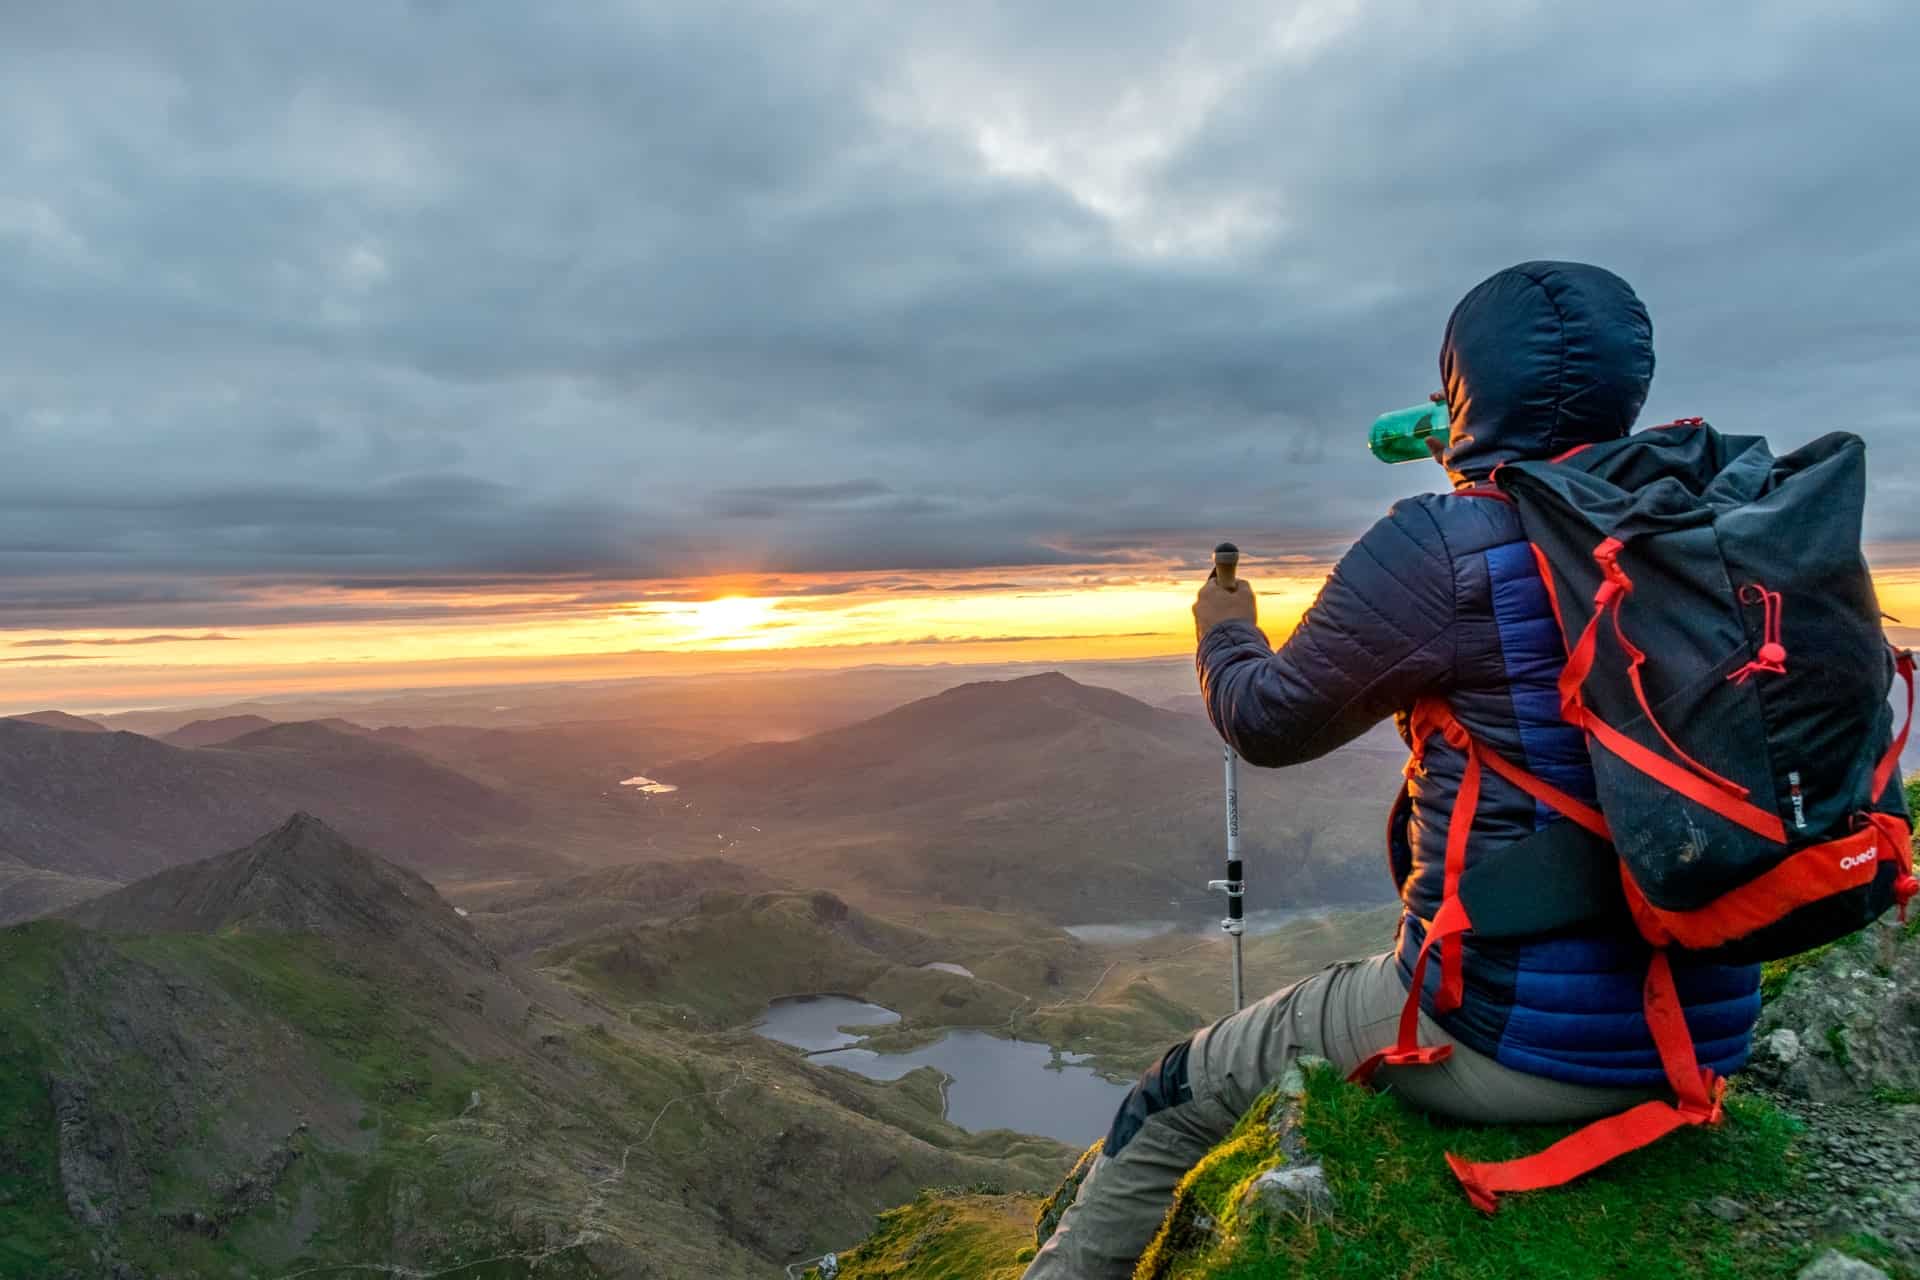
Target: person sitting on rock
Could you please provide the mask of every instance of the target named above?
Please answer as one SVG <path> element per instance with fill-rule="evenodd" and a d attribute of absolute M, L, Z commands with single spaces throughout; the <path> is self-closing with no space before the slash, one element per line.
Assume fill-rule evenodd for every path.
<path fill-rule="evenodd" d="M 1200 682 L 1213 725 L 1247 763 L 1277 768 L 1324 756 L 1392 714 L 1409 741 L 1408 711 L 1422 696 L 1442 696 L 1469 734 L 1569 794 L 1592 802 L 1595 786 L 1583 733 L 1560 718 L 1557 682 L 1567 657 L 1550 599 L 1515 510 L 1486 486 L 1502 461 L 1545 458 L 1628 434 L 1646 398 L 1654 367 L 1650 317 L 1629 284 L 1610 272 L 1586 264 L 1531 262 L 1498 273 L 1469 292 L 1450 316 L 1439 360 L 1452 427 L 1446 447 L 1433 446 L 1454 491 L 1401 501 L 1342 558 L 1288 642 L 1276 652 L 1258 627 L 1252 586 L 1205 584 L 1194 607 Z M 1387 849 L 1404 907 L 1395 948 L 1370 959 L 1338 964 L 1233 1014 L 1165 1052 L 1127 1096 L 1074 1201 L 1027 1271 L 1025 1280 L 1103 1280 L 1128 1276 L 1163 1220 L 1178 1182 L 1300 1055 L 1317 1055 L 1350 1072 L 1393 1040 L 1426 929 L 1441 905 L 1450 813 L 1466 773 L 1466 754 L 1439 734 L 1430 739 L 1390 815 Z M 1590 1121 L 1666 1093 L 1665 1076 L 1641 1007 L 1649 952 L 1625 914 L 1610 922 L 1547 937 L 1463 940 L 1463 998 L 1456 1009 L 1434 1016 L 1435 983 L 1424 987 L 1419 1043 L 1452 1046 L 1443 1062 L 1380 1068 L 1372 1081 L 1426 1112 L 1480 1124 Z M 1719 966 L 1673 951 L 1674 972 L 1700 1064 L 1724 1076 L 1744 1066 L 1760 1004 L 1758 965 Z M 1500 777 L 1487 775 L 1466 838 L 1466 865 L 1561 818 Z"/>

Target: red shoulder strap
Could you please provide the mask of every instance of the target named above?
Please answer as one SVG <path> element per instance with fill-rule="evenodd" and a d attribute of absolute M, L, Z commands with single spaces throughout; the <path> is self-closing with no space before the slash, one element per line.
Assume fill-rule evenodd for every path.
<path fill-rule="evenodd" d="M 1722 1123 L 1725 1081 L 1698 1065 L 1666 951 L 1660 948 L 1650 960 L 1643 993 L 1644 1009 L 1663 1067 L 1675 1095 L 1675 1102 L 1650 1101 L 1586 1126 L 1532 1156 L 1501 1162 L 1475 1163 L 1449 1152 L 1446 1160 L 1473 1204 L 1487 1213 L 1495 1211 L 1500 1193 L 1532 1191 L 1566 1184 L 1630 1152 L 1642 1149 L 1679 1128 Z"/>
<path fill-rule="evenodd" d="M 1436 944 L 1441 950 L 1441 980 L 1433 1005 L 1442 1014 L 1458 1008 L 1464 1000 L 1464 936 L 1473 927 L 1458 891 L 1482 787 L 1483 766 L 1602 838 L 1612 839 L 1601 813 L 1486 748 L 1466 730 L 1443 699 L 1429 698 L 1415 704 L 1409 726 L 1417 763 L 1429 738 L 1436 733 L 1467 756 L 1461 784 L 1449 822 L 1441 906 L 1430 923 L 1416 960 L 1394 1045 L 1373 1054 L 1349 1074 L 1352 1081 L 1369 1084 L 1380 1066 L 1430 1065 L 1447 1059 L 1451 1045 L 1420 1045 L 1418 1020 L 1429 958 Z"/>
<path fill-rule="evenodd" d="M 1724 1081 L 1699 1066 L 1665 949 L 1653 951 L 1643 991 L 1643 1008 L 1675 1102 L 1651 1101 L 1585 1127 L 1536 1155 L 1505 1162 L 1474 1163 L 1449 1152 L 1447 1162 L 1472 1202 L 1487 1213 L 1495 1210 L 1498 1194 L 1563 1185 L 1627 1153 L 1646 1146 L 1678 1128 L 1720 1122 Z M 1472 923 L 1457 890 L 1467 843 L 1478 804 L 1484 767 L 1603 838 L 1612 838 L 1602 813 L 1518 767 L 1474 739 L 1442 700 L 1428 698 L 1415 706 L 1410 725 L 1417 760 L 1435 732 L 1467 755 L 1466 769 L 1449 825 L 1443 903 L 1429 924 L 1412 973 L 1394 1044 L 1367 1057 L 1348 1077 L 1368 1085 L 1382 1066 L 1424 1066 L 1446 1061 L 1453 1045 L 1419 1043 L 1419 1018 L 1428 965 L 1436 945 L 1441 951 L 1441 983 L 1434 1002 L 1438 1013 L 1459 1007 L 1463 996 L 1461 946 Z"/>

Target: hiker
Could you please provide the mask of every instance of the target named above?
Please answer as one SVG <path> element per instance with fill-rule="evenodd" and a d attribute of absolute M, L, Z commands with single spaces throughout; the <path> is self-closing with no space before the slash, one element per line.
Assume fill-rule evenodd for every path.
<path fill-rule="evenodd" d="M 1164 1053 L 1125 1100 L 1077 1198 L 1026 1273 L 1026 1280 L 1099 1280 L 1128 1276 L 1162 1221 L 1177 1183 L 1299 1055 L 1319 1055 L 1349 1073 L 1394 1042 L 1426 931 L 1442 906 L 1451 816 L 1469 770 L 1462 736 L 1409 722 L 1422 697 L 1442 697 L 1467 733 L 1573 797 L 1593 804 L 1596 784 L 1584 732 L 1563 720 L 1557 683 L 1568 657 L 1546 586 L 1513 506 L 1487 485 L 1494 468 L 1626 436 L 1645 400 L 1655 364 L 1648 313 L 1625 280 L 1591 265 L 1535 261 L 1500 272 L 1469 292 L 1450 317 L 1439 360 L 1452 427 L 1446 448 L 1434 448 L 1454 491 L 1400 502 L 1342 558 L 1290 640 L 1276 652 L 1257 626 L 1255 593 L 1245 581 L 1229 592 L 1210 579 L 1194 604 L 1200 681 L 1214 726 L 1248 764 L 1279 768 L 1328 754 L 1392 714 L 1417 756 L 1388 822 L 1388 856 L 1404 907 L 1395 949 L 1369 959 L 1335 965 L 1218 1022 Z M 1458 1006 L 1435 1017 L 1439 965 L 1422 985 L 1417 1043 L 1449 1047 L 1442 1061 L 1377 1067 L 1371 1082 L 1427 1112 L 1475 1123 L 1577 1122 L 1608 1116 L 1669 1091 L 1641 1002 L 1651 952 L 1622 908 L 1618 917 L 1547 938 L 1457 938 Z M 1724 1077 L 1744 1066 L 1760 1004 L 1758 965 L 1710 964 L 1674 950 L 1671 965 L 1699 1064 Z M 1565 820 L 1502 776 L 1473 770 L 1480 787 L 1464 846 L 1465 864 Z"/>

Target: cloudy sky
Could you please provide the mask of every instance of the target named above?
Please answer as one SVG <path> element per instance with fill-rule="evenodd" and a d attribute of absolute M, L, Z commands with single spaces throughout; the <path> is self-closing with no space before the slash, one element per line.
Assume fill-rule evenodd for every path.
<path fill-rule="evenodd" d="M 1223 535 L 1259 551 L 1279 615 L 1308 598 L 1315 573 L 1396 496 L 1433 486 L 1438 472 L 1373 464 L 1360 442 L 1372 416 L 1430 392 L 1446 309 L 1488 272 L 1533 256 L 1598 260 L 1632 279 L 1653 312 L 1661 363 L 1647 420 L 1693 414 L 1790 444 L 1837 427 L 1866 436 L 1875 470 L 1868 529 L 1884 584 L 1920 600 L 1920 174 L 1911 161 L 1919 124 L 1920 8 L 1907 0 L 1598 5 L 1317 0 L 1193 4 L 783 3 L 0 3 L 0 703 L 109 703 L 237 681 L 451 678 L 574 654 L 604 673 L 647 670 L 649 654 L 821 647 L 865 659 L 1175 650 L 1188 562 Z"/>

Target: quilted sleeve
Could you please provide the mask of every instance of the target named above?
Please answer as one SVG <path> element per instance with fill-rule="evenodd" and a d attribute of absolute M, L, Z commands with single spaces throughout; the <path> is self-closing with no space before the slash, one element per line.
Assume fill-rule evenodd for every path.
<path fill-rule="evenodd" d="M 1452 561 L 1433 515 L 1418 500 L 1399 503 L 1341 559 L 1289 640 L 1276 652 L 1259 629 L 1243 621 L 1225 622 L 1211 629 L 1199 645 L 1197 662 L 1203 695 L 1214 726 L 1243 759 L 1260 766 L 1285 766 L 1325 755 L 1426 693 L 1444 691 L 1454 669 L 1456 594 Z"/>

